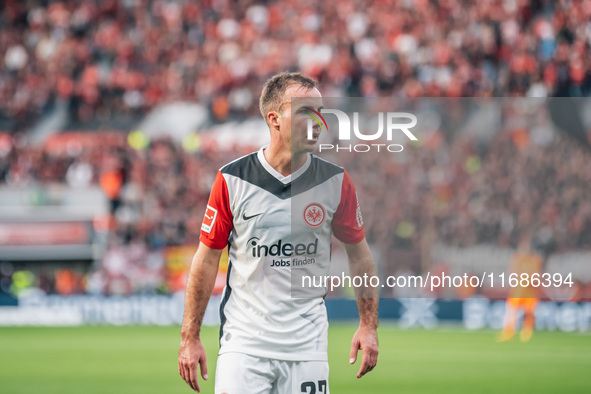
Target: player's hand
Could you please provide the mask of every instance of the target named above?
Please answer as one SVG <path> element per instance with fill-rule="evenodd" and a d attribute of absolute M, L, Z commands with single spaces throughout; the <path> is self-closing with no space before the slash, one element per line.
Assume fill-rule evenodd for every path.
<path fill-rule="evenodd" d="M 201 392 L 198 381 L 198 366 L 200 367 L 201 375 L 204 380 L 208 380 L 206 353 L 201 341 L 198 339 L 187 341 L 181 341 L 179 352 L 178 365 L 179 363 L 179 372 L 181 376 L 190 387 L 197 392 Z"/>
<path fill-rule="evenodd" d="M 356 378 L 360 378 L 373 369 L 377 365 L 378 349 L 378 342 L 376 329 L 360 326 L 353 337 L 351 345 L 350 360 L 349 359 L 350 364 L 356 363 L 358 351 L 362 350 L 362 355 L 361 365 Z"/>

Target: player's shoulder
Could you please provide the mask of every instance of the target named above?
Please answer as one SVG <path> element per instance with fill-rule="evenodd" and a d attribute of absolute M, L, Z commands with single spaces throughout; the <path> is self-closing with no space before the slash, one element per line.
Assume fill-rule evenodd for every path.
<path fill-rule="evenodd" d="M 325 178 L 327 179 L 333 176 L 341 174 L 345 172 L 344 168 L 336 164 L 324 159 L 312 154 L 311 156 L 312 160 L 311 162 L 311 166 L 316 174 L 321 178 Z"/>
<path fill-rule="evenodd" d="M 238 158 L 223 166 L 218 170 L 223 174 L 233 175 L 239 177 L 243 174 L 248 173 L 255 169 L 257 157 L 257 151 Z"/>
<path fill-rule="evenodd" d="M 343 175 L 345 172 L 343 168 L 331 162 L 311 154 L 311 159 L 310 164 L 303 174 L 296 179 L 292 185 L 292 195 L 296 195 L 307 190 L 325 185 L 332 187 L 340 188 L 344 179 Z M 327 182 L 331 182 L 328 185 Z"/>

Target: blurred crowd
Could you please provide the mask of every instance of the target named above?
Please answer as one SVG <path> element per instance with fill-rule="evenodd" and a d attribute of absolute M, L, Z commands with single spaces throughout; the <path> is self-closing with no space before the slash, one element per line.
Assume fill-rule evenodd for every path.
<path fill-rule="evenodd" d="M 161 0 L 7 0 L 0 2 L 0 131 L 0 171 L 0 186 L 62 183 L 77 188 L 100 185 L 110 202 L 109 245 L 157 251 L 167 246 L 196 244 L 210 187 L 217 169 L 231 159 L 250 152 L 203 149 L 189 153 L 180 144 L 167 139 L 154 139 L 146 149 L 133 149 L 124 138 L 101 139 L 83 148 L 56 151 L 30 144 L 22 135 L 58 105 L 66 105 L 70 121 L 79 122 L 129 116 L 139 120 L 157 105 L 183 100 L 207 105 L 213 123 L 259 117 L 258 99 L 262 85 L 270 75 L 282 70 L 299 70 L 318 79 L 325 97 L 360 97 L 591 96 L 591 0 L 345 0 L 321 2 L 308 0 L 260 1 L 238 0 L 169 1 Z M 450 138 L 435 135 L 429 145 L 408 146 L 403 160 L 394 159 L 376 166 L 375 155 L 338 156 L 356 183 L 364 211 L 368 240 L 385 254 L 395 250 L 421 251 L 436 242 L 462 247 L 483 243 L 513 248 L 522 234 L 530 232 L 536 245 L 546 254 L 591 246 L 591 173 L 585 169 L 590 155 L 583 145 L 556 133 L 550 143 L 538 140 L 536 130 L 511 128 L 495 134 L 486 144 L 472 137 Z M 105 292 L 99 270 L 82 279 L 74 272 L 59 271 L 62 292 Z M 124 259 L 112 253 L 105 256 L 104 272 Z M 157 284 L 162 266 L 148 271 L 153 289 Z M 141 290 L 143 285 L 123 286 L 119 293 Z M 18 280 L 26 284 L 30 274 L 21 274 Z M 4 280 L 13 273 L 5 264 Z M 44 282 L 49 291 L 60 291 Z"/>
<path fill-rule="evenodd" d="M 258 98 L 262 84 L 271 75 L 280 70 L 299 70 L 319 79 L 327 97 L 420 96 L 582 96 L 591 93 L 591 72 L 589 50 L 591 35 L 591 2 L 587 0 L 497 0 L 478 1 L 458 0 L 345 0 L 321 2 L 309 0 L 257 1 L 205 0 L 201 1 L 129 0 L 4 0 L 0 6 L 0 118 L 15 120 L 7 131 L 22 131 L 31 126 L 40 114 L 47 113 L 59 101 L 66 103 L 72 120 L 105 119 L 123 114 L 141 115 L 160 103 L 183 100 L 208 104 L 213 120 L 223 121 L 229 118 L 255 115 L 258 111 Z"/>
<path fill-rule="evenodd" d="M 356 183 L 364 208 L 370 241 L 404 249 L 421 249 L 424 237 L 461 247 L 484 243 L 513 248 L 522 234 L 529 233 L 549 252 L 586 248 L 591 243 L 591 173 L 586 165 L 591 155 L 588 147 L 569 137 L 546 128 L 530 130 L 508 128 L 495 133 L 485 141 L 470 135 L 457 135 L 446 141 L 441 130 L 422 140 L 420 145 L 408 145 L 403 153 L 333 153 L 327 157 L 346 168 Z M 202 219 L 210 188 L 218 168 L 235 158 L 257 149 L 255 145 L 247 145 L 237 150 L 201 149 L 193 153 L 186 152 L 181 145 L 169 139 L 154 139 L 146 149 L 133 149 L 122 134 L 95 133 L 96 141 L 83 148 L 56 150 L 31 146 L 13 146 L 0 155 L 0 184 L 16 188 L 39 184 L 66 184 L 73 188 L 100 186 L 110 202 L 109 209 L 115 220 L 110 243 L 118 245 L 140 243 L 148 245 L 150 249 L 197 243 Z"/>
<path fill-rule="evenodd" d="M 72 141 L 63 143 L 70 147 L 58 150 L 48 147 L 38 147 L 26 144 L 19 146 L 15 144 L 0 152 L 0 184 L 17 189 L 33 185 L 65 184 L 73 188 L 86 188 L 92 186 L 100 186 L 110 203 L 109 211 L 115 219 L 110 228 L 112 232 L 109 242 L 117 245 L 138 242 L 145 243 L 152 249 L 175 245 L 194 244 L 198 243 L 200 227 L 210 188 L 218 168 L 228 161 L 228 156 L 222 152 L 202 149 L 198 154 L 189 154 L 178 144 L 167 138 L 154 140 L 146 150 L 133 150 L 122 133 L 98 133 L 89 134 L 89 142 L 84 146 L 76 138 L 82 139 L 81 134 L 76 134 Z"/>
<path fill-rule="evenodd" d="M 329 158 L 346 167 L 356 182 L 360 198 L 365 206 L 370 240 L 399 248 L 420 249 L 422 238 L 435 234 L 435 239 L 460 247 L 482 243 L 515 246 L 520 235 L 530 233 L 551 252 L 581 248 L 591 245 L 591 173 L 586 165 L 590 154 L 588 147 L 565 134 L 556 133 L 549 124 L 533 129 L 512 128 L 509 120 L 503 129 L 487 136 L 486 142 L 473 135 L 456 135 L 447 140 L 440 129 L 422 141 L 421 145 L 408 145 L 402 154 L 366 154 L 341 152 Z M 115 244 L 145 243 L 152 249 L 197 242 L 204 209 L 212 182 L 218 168 L 232 159 L 257 148 L 253 144 L 230 152 L 208 148 L 189 153 L 180 144 L 168 139 L 154 139 L 146 149 L 133 149 L 122 134 L 95 133 L 96 140 L 83 148 L 56 150 L 25 145 L 14 145 L 0 153 L 0 184 L 18 188 L 27 185 L 61 183 L 77 189 L 99 184 L 110 202 L 116 225 L 110 241 Z M 535 118 L 541 116 L 521 113 L 521 117 Z"/>
<path fill-rule="evenodd" d="M 218 168 L 228 161 L 227 153 L 203 149 L 195 154 L 188 153 L 178 144 L 169 139 L 153 140 L 147 149 L 139 150 L 132 148 L 122 133 L 97 132 L 92 134 L 78 133 L 57 145 L 51 143 L 41 147 L 32 146 L 20 140 L 12 140 L 0 148 L 0 187 L 19 189 L 30 187 L 61 185 L 76 189 L 100 188 L 109 203 L 106 216 L 96 213 L 92 226 L 102 240 L 106 234 L 106 250 L 98 265 L 72 268 L 51 264 L 8 262 L 0 260 L 0 293 L 19 294 L 35 289 L 48 293 L 69 294 L 91 293 L 98 294 L 172 293 L 184 288 L 188 266 L 198 243 L 201 225 L 210 188 Z"/>
<path fill-rule="evenodd" d="M 425 259 L 435 242 L 462 248 L 484 244 L 514 249 L 523 235 L 531 234 L 534 246 L 542 255 L 588 249 L 591 241 L 591 174 L 588 170 L 589 149 L 568 136 L 550 132 L 550 138 L 539 138 L 540 130 L 509 129 L 497 132 L 486 144 L 469 134 L 447 141 L 436 132 L 419 145 L 407 145 L 403 154 L 378 154 L 340 153 L 330 159 L 344 166 L 354 180 L 362 206 L 368 241 L 384 256 L 407 251 Z M 154 290 L 166 276 L 161 253 L 168 246 L 197 245 L 202 220 L 211 185 L 218 168 L 230 160 L 255 149 L 251 146 L 231 153 L 216 150 L 202 149 L 195 153 L 188 153 L 179 144 L 167 139 L 154 140 L 145 150 L 132 149 L 123 137 L 107 143 L 93 145 L 81 151 L 55 153 L 32 147 L 13 147 L 8 155 L 0 157 L 0 184 L 16 187 L 39 184 L 65 183 L 74 189 L 100 185 L 111 204 L 110 209 L 113 219 L 108 232 L 109 251 L 104 257 L 101 269 L 107 276 L 114 272 L 134 279 L 127 289 L 143 289 L 148 276 Z M 95 286 L 106 278 L 99 273 L 88 276 L 85 286 Z M 161 255 L 149 258 L 151 251 Z M 97 133 L 97 138 L 109 141 Z M 150 259 L 159 262 L 149 265 Z"/>
<path fill-rule="evenodd" d="M 486 244 L 515 249 L 520 238 L 526 236 L 531 238 L 532 247 L 543 255 L 587 248 L 591 245 L 591 173 L 588 169 L 591 152 L 587 147 L 563 135 L 554 135 L 552 140 L 540 145 L 533 141 L 535 132 L 523 130 L 512 130 L 496 134 L 487 145 L 479 144 L 474 137 L 457 140 L 444 148 L 440 146 L 433 150 L 426 146 L 406 147 L 407 154 L 403 162 L 391 161 L 383 155 L 340 154 L 339 158 L 356 183 L 360 199 L 364 207 L 364 217 L 370 242 L 378 244 L 383 252 L 388 253 L 403 249 L 426 252 L 437 242 L 462 248 L 480 244 Z"/>

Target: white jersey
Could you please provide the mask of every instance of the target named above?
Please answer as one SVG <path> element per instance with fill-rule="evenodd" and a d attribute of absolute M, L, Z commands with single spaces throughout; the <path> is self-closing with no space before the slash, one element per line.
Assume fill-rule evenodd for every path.
<path fill-rule="evenodd" d="M 328 270 L 331 248 L 331 235 L 348 244 L 360 242 L 365 236 L 355 189 L 345 169 L 309 154 L 306 161 L 299 170 L 288 176 L 283 176 L 271 167 L 265 159 L 263 149 L 234 161 L 219 170 L 213 185 L 202 227 L 200 241 L 216 250 L 229 246 L 229 264 L 226 283 L 221 304 L 220 353 L 239 352 L 261 357 L 283 360 L 302 361 L 327 360 L 327 336 L 328 324 L 324 300 L 326 288 L 318 289 L 314 292 L 301 289 L 296 297 L 292 291 L 292 279 L 303 274 L 317 275 Z"/>

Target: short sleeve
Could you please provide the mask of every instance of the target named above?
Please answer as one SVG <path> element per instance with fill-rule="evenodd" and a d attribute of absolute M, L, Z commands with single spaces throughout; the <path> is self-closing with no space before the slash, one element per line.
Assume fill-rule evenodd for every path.
<path fill-rule="evenodd" d="M 200 241 L 211 248 L 218 249 L 222 249 L 227 246 L 228 239 L 233 226 L 233 216 L 230 209 L 228 190 L 226 182 L 221 172 L 218 171 L 217 175 L 214 181 L 207 206 L 201 229 Z"/>
<path fill-rule="evenodd" d="M 347 172 L 345 170 L 341 191 L 341 200 L 333 218 L 332 225 L 333 233 L 337 239 L 345 243 L 350 244 L 358 243 L 364 239 L 365 235 L 360 205 L 356 191 L 352 181 Z"/>

